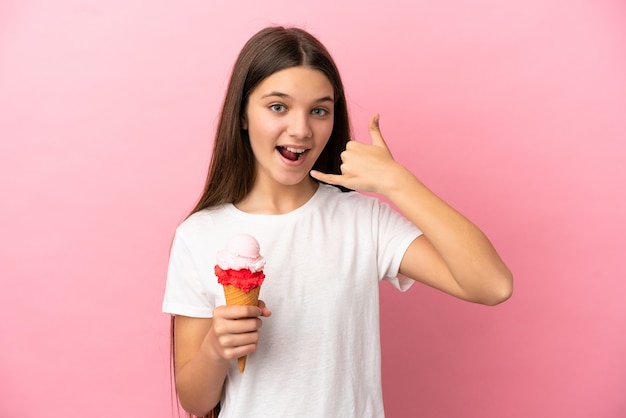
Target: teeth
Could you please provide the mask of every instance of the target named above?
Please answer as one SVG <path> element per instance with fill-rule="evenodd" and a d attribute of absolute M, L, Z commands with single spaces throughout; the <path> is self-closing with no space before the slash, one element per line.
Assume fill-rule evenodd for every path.
<path fill-rule="evenodd" d="M 305 152 L 305 149 L 300 149 L 289 147 L 285 147 L 288 151 L 294 153 L 301 154 Z"/>

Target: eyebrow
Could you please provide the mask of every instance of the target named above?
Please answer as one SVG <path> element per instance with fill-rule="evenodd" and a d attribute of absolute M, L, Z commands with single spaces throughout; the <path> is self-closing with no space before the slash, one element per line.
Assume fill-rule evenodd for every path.
<path fill-rule="evenodd" d="M 261 99 L 263 99 L 271 97 L 288 98 L 292 98 L 291 96 L 285 93 L 275 91 L 269 93 L 262 96 Z M 334 104 L 334 99 L 330 96 L 325 96 L 315 100 L 313 101 L 317 103 L 322 102 L 333 102 Z"/>

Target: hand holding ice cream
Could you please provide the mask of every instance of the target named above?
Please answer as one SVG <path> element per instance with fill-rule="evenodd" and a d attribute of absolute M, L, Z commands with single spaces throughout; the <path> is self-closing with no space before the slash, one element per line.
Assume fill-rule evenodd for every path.
<path fill-rule="evenodd" d="M 258 305 L 258 299 L 261 285 L 265 277 L 263 270 L 266 261 L 260 254 L 260 248 L 256 239 L 249 234 L 239 234 L 234 236 L 229 240 L 225 249 L 218 252 L 216 259 L 215 273 L 218 278 L 218 283 L 223 285 L 227 305 L 249 305 L 254 306 Z M 243 374 L 247 356 L 238 358 L 239 369 Z"/>

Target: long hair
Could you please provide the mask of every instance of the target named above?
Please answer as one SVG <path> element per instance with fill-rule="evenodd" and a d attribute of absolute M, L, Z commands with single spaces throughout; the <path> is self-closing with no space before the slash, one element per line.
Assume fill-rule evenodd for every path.
<path fill-rule="evenodd" d="M 249 193 L 255 179 L 255 160 L 250 144 L 248 134 L 242 127 L 245 109 L 250 94 L 264 79 L 281 70 L 293 67 L 302 66 L 321 71 L 329 79 L 334 91 L 334 120 L 332 133 L 327 144 L 312 168 L 330 174 L 340 174 L 341 160 L 340 155 L 351 135 L 351 129 L 343 85 L 336 64 L 325 47 L 312 35 L 300 28 L 287 28 L 278 26 L 265 28 L 254 35 L 243 47 L 234 65 L 221 112 L 206 182 L 202 195 L 191 214 L 210 207 L 225 203 L 238 203 Z M 171 364 L 172 378 L 175 379 L 175 318 L 171 317 Z M 219 414 L 220 404 L 205 417 L 215 417 Z"/>
<path fill-rule="evenodd" d="M 315 163 L 313 169 L 332 174 L 339 174 L 341 162 L 340 155 L 350 137 L 350 125 L 344 89 L 336 64 L 325 47 L 312 35 L 300 28 L 287 28 L 278 26 L 263 29 L 250 38 L 241 51 L 234 65 L 222 107 L 207 178 L 203 192 L 192 214 L 206 208 L 225 203 L 238 203 L 249 193 L 255 179 L 255 159 L 251 148 L 247 131 L 241 128 L 249 95 L 265 78 L 281 70 L 298 66 L 302 66 L 321 71 L 328 79 L 333 87 L 335 96 L 333 129 L 327 144 Z"/>

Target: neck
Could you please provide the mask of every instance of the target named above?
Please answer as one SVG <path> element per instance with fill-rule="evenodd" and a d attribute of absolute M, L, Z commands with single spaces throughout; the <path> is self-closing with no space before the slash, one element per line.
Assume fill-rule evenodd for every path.
<path fill-rule="evenodd" d="M 315 193 L 319 186 L 316 182 L 311 179 L 306 179 L 302 183 L 292 186 L 270 187 L 266 187 L 260 184 L 256 184 L 244 199 L 234 205 L 239 209 L 247 213 L 264 214 L 285 214 L 297 209 L 305 204 Z"/>

